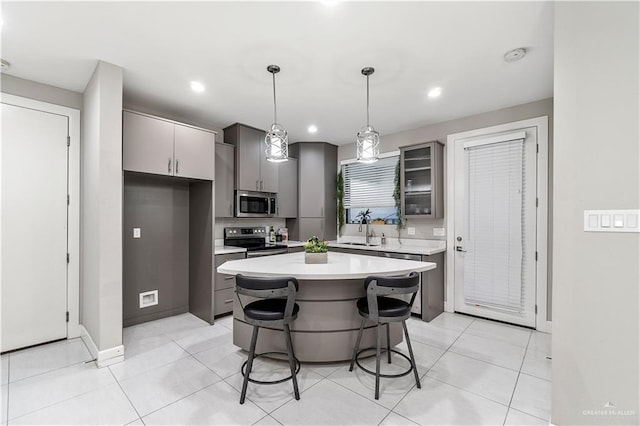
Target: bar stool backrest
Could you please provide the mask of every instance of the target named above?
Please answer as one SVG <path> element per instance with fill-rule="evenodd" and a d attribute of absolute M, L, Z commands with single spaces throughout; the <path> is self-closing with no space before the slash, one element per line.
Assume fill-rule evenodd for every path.
<path fill-rule="evenodd" d="M 369 314 L 374 321 L 378 320 L 379 316 L 377 298 L 379 296 L 387 296 L 397 294 L 412 294 L 409 304 L 409 307 L 413 305 L 420 282 L 420 278 L 417 272 L 411 272 L 409 275 L 392 277 L 384 276 L 370 276 L 365 279 L 364 286 L 367 293 L 367 298 L 369 309 Z"/>
<path fill-rule="evenodd" d="M 287 300 L 284 314 L 285 316 L 285 322 L 289 322 L 292 316 L 295 303 L 295 297 L 299 287 L 298 280 L 294 277 L 251 277 L 240 274 L 236 275 L 236 294 L 243 295 L 266 299 L 275 298 L 286 298 Z"/>

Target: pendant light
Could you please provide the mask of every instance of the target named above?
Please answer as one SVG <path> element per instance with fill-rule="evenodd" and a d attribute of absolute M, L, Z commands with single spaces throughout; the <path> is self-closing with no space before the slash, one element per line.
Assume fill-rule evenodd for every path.
<path fill-rule="evenodd" d="M 275 74 L 280 71 L 280 67 L 277 65 L 269 65 L 266 70 L 272 74 L 273 82 L 274 110 L 274 121 L 270 129 L 266 134 L 265 139 L 266 151 L 266 159 L 271 162 L 282 162 L 288 160 L 288 135 L 285 129 L 279 124 L 277 124 L 276 97 L 275 78 Z"/>
<path fill-rule="evenodd" d="M 357 161 L 364 163 L 372 163 L 378 160 L 379 154 L 379 134 L 369 123 L 369 76 L 375 72 L 374 68 L 370 67 L 366 67 L 361 70 L 362 74 L 366 76 L 367 82 L 367 123 L 365 127 L 361 128 L 357 135 Z"/>

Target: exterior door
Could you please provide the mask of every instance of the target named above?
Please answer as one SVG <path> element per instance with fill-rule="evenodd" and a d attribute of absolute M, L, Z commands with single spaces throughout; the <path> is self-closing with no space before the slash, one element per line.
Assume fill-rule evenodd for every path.
<path fill-rule="evenodd" d="M 455 250 L 454 254 L 455 286 L 454 307 L 456 311 L 530 327 L 536 327 L 536 201 L 537 193 L 536 158 L 537 130 L 535 126 L 513 132 L 483 136 L 456 141 L 454 148 L 455 180 Z"/>
<path fill-rule="evenodd" d="M 67 337 L 67 234 L 68 154 L 67 139 L 69 132 L 68 117 L 13 105 L 2 104 L 2 150 L 1 154 L 2 176 L 2 215 L 1 220 L 2 238 L 2 317 L 2 337 L 1 348 L 2 352 Z"/>

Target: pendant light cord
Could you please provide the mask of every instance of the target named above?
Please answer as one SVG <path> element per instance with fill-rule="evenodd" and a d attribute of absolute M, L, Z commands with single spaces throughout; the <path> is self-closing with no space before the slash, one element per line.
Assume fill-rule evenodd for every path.
<path fill-rule="evenodd" d="M 369 127 L 369 75 L 366 76 L 367 95 L 367 127 Z"/>
<path fill-rule="evenodd" d="M 277 114 L 276 95 L 275 78 L 275 74 L 276 73 L 272 72 L 273 86 L 274 108 L 274 123 L 278 124 L 277 123 Z"/>

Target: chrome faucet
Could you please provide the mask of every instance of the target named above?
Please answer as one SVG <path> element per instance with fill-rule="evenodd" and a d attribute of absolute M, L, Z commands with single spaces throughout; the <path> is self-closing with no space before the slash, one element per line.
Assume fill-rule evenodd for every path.
<path fill-rule="evenodd" d="M 371 244 L 371 238 L 375 236 L 373 229 L 369 230 L 369 223 L 367 220 L 365 230 L 365 244 L 366 246 L 370 246 Z"/>

